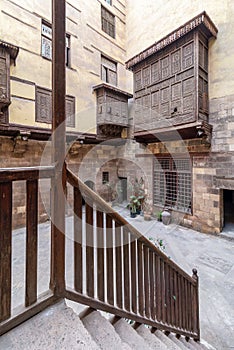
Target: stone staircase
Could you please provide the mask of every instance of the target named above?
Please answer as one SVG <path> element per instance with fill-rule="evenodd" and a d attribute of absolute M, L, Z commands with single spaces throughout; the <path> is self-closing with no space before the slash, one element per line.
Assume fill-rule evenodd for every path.
<path fill-rule="evenodd" d="M 163 331 L 156 330 L 152 333 L 150 328 L 143 325 L 133 324 L 124 319 L 116 317 L 109 318 L 109 315 L 100 312 L 89 308 L 85 308 L 78 304 L 72 309 L 63 301 L 52 306 L 0 337 L 0 349 L 4 350 L 96 350 L 101 349 L 110 350 L 149 350 L 153 349 L 162 350 L 171 349 L 169 350 L 204 349 L 215 350 L 212 346 L 203 342 L 196 342 L 191 339 L 187 342 L 183 336 L 178 339 L 174 334 L 166 335 Z M 82 310 L 78 315 L 78 310 Z"/>

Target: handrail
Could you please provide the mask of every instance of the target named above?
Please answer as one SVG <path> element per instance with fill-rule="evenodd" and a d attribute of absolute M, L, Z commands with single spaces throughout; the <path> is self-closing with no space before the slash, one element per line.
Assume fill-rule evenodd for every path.
<path fill-rule="evenodd" d="M 92 190 L 75 175 L 71 170 L 67 168 L 67 181 L 74 187 L 78 188 L 84 197 L 90 198 L 94 202 L 97 207 L 98 204 L 97 210 L 107 212 L 110 217 L 117 222 L 123 226 L 126 226 L 136 237 L 138 239 L 143 243 L 147 245 L 150 249 L 155 252 L 168 264 L 179 272 L 184 277 L 190 282 L 195 285 L 194 279 L 188 274 L 178 265 L 169 258 L 158 248 L 152 243 L 144 236 L 133 226 L 116 211 L 106 202 Z"/>
<path fill-rule="evenodd" d="M 55 168 L 54 166 L 33 166 L 31 167 L 23 167 L 5 168 L 1 168 L 0 171 L 0 182 L 16 181 L 33 179 L 46 178 L 50 178 L 54 176 Z"/>
<path fill-rule="evenodd" d="M 67 181 L 74 189 L 74 289 L 66 288 L 65 294 L 67 298 L 116 315 L 122 317 L 130 318 L 136 322 L 147 324 L 156 328 L 193 338 L 196 340 L 200 339 L 199 319 L 198 280 L 197 271 L 193 269 L 193 277 L 190 276 L 145 237 L 76 176 L 70 169 L 66 169 Z M 83 272 L 89 278 L 83 279 Z M 86 204 L 82 210 L 82 203 Z M 86 254 L 82 256 L 85 248 Z M 94 243 L 96 239 L 97 248 Z M 97 283 L 95 288 L 95 279 Z M 103 244 L 108 241 L 107 245 Z"/>

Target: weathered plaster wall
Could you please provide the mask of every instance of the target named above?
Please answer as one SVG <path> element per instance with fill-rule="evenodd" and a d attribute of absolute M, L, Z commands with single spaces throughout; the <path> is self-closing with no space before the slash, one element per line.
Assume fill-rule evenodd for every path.
<path fill-rule="evenodd" d="M 126 14 L 125 0 L 119 1 L 113 0 L 113 6 L 108 5 L 104 0 L 96 1 L 83 1 L 71 0 L 66 5 L 66 31 L 70 35 L 71 45 L 71 68 L 66 68 L 67 82 L 67 94 L 76 97 L 76 128 L 68 129 L 84 132 L 96 132 L 96 96 L 92 91 L 92 86 L 101 83 L 100 71 L 101 54 L 104 54 L 118 62 L 118 86 L 122 89 L 126 89 L 126 77 L 128 73 L 125 69 L 124 63 L 126 59 L 126 32 L 125 28 Z M 47 124 L 35 122 L 35 85 L 51 89 L 51 62 L 41 56 L 41 23 L 43 19 L 51 23 L 51 1 L 43 0 L 28 1 L 28 0 L 17 1 L 1 0 L 1 26 L 0 39 L 20 47 L 15 66 L 11 65 L 11 86 L 12 102 L 9 108 L 9 122 L 13 123 L 46 128 L 51 126 Z M 114 39 L 101 30 L 101 3 L 115 15 L 116 31 L 116 38 Z"/>

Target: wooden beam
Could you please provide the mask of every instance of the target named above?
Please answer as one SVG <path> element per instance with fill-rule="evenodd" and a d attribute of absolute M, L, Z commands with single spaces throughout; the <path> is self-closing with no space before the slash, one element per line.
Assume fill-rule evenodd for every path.
<path fill-rule="evenodd" d="M 66 90 L 65 67 L 65 0 L 52 0 L 52 29 L 53 33 L 52 48 L 53 50 L 52 55 L 52 161 L 55 165 L 55 177 L 52 181 L 51 211 L 52 229 L 51 267 L 51 278 L 50 285 L 56 296 L 63 296 L 65 285 L 65 189 L 66 183 L 65 162 L 65 96 Z"/>

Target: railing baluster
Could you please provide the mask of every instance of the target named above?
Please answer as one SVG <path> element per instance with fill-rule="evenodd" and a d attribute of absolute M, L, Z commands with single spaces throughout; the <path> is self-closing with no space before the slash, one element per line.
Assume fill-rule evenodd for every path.
<path fill-rule="evenodd" d="M 125 309 L 129 311 L 130 311 L 130 275 L 129 256 L 130 252 L 129 250 L 130 246 L 129 245 L 129 232 L 124 227 L 123 232 L 123 241 L 124 247 L 123 245 L 124 263 L 124 301 Z"/>
<path fill-rule="evenodd" d="M 175 297 L 174 304 L 175 308 L 174 306 L 175 314 L 175 323 L 176 327 L 179 327 L 179 301 L 178 284 L 178 274 L 176 270 L 174 270 L 174 289 Z"/>
<path fill-rule="evenodd" d="M 147 246 L 145 244 L 143 248 L 144 258 L 144 286 L 145 304 L 145 313 L 146 317 L 150 318 L 150 302 L 149 297 L 150 299 L 149 290 L 149 250 Z"/>
<path fill-rule="evenodd" d="M 184 281 L 185 297 L 185 327 L 187 331 L 188 329 L 188 303 L 189 305 L 188 300 L 188 294 L 187 281 L 184 277 Z"/>
<path fill-rule="evenodd" d="M 143 244 L 138 239 L 137 244 L 137 248 L 138 266 L 138 300 L 139 306 L 138 304 L 140 316 L 141 315 L 144 316 L 144 287 L 143 268 Z"/>
<path fill-rule="evenodd" d="M 170 276 L 170 319 L 171 325 L 174 325 L 175 323 L 175 301 L 176 295 L 175 297 L 174 282 L 174 270 L 170 267 L 169 266 Z"/>
<path fill-rule="evenodd" d="M 83 258 L 82 249 L 82 196 L 80 191 L 78 188 L 74 187 L 74 239 L 74 282 L 75 290 L 78 292 L 82 293 L 83 289 L 82 287 L 83 285 L 83 267 L 82 256 Z"/>
<path fill-rule="evenodd" d="M 6 320 L 10 317 L 11 313 L 11 262 L 12 240 L 12 182 L 7 182 L 5 183 L 0 183 L 0 234 L 1 232 L 0 241 L 0 269 L 1 273 L 0 278 L 0 321 Z"/>
<path fill-rule="evenodd" d="M 115 241 L 115 246 L 116 266 L 116 302 L 119 308 L 121 308 L 123 307 L 122 288 L 122 230 L 120 225 L 116 222 L 115 233 L 116 234 Z"/>
<path fill-rule="evenodd" d="M 150 309 L 151 317 L 154 321 L 155 320 L 156 314 L 155 294 L 155 267 L 154 258 L 154 254 L 150 249 L 149 254 L 149 277 L 150 295 Z"/>
<path fill-rule="evenodd" d="M 182 300 L 181 289 L 182 291 L 181 286 L 181 277 L 179 274 L 177 279 L 178 283 L 178 295 L 177 300 L 178 298 L 178 324 L 181 329 L 183 328 L 183 324 L 182 311 Z"/>
<path fill-rule="evenodd" d="M 162 297 L 161 301 L 162 319 L 163 323 L 166 323 L 167 318 L 166 317 L 166 276 L 165 269 L 166 265 L 164 261 L 162 259 L 161 262 L 161 272 L 160 276 L 161 284 L 161 293 Z"/>
<path fill-rule="evenodd" d="M 182 306 L 182 313 L 183 325 L 183 329 L 186 329 L 186 301 L 185 284 L 185 280 L 183 276 L 181 278 L 181 290 Z"/>
<path fill-rule="evenodd" d="M 159 256 L 157 254 L 156 256 L 156 262 L 155 260 L 156 265 L 155 269 L 156 271 L 155 276 L 156 274 L 156 317 L 159 322 L 162 320 L 162 298 L 161 279 L 161 260 Z"/>
<path fill-rule="evenodd" d="M 93 219 L 93 209 L 87 202 L 86 205 L 86 281 L 87 293 L 90 297 L 94 297 L 94 240 Z"/>
<path fill-rule="evenodd" d="M 107 247 L 106 251 L 107 261 L 107 300 L 110 304 L 114 305 L 114 290 L 113 286 L 114 282 L 113 269 L 113 232 L 112 223 L 112 219 L 107 213 L 106 218 L 106 243 Z"/>
<path fill-rule="evenodd" d="M 197 335 L 196 340 L 200 340 L 200 336 L 199 317 L 199 278 L 197 274 L 197 270 L 195 269 L 193 269 L 193 275 L 192 277 L 196 283 L 194 287 L 193 285 L 193 300 L 192 298 L 193 306 L 193 312 L 194 330 Z"/>
<path fill-rule="evenodd" d="M 96 214 L 97 216 L 97 221 L 96 219 L 97 225 L 97 267 L 98 271 L 97 282 L 97 292 L 99 300 L 104 301 L 105 294 L 104 293 L 104 239 L 103 218 L 103 213 L 97 210 Z"/>
<path fill-rule="evenodd" d="M 26 233 L 26 281 L 25 302 L 25 306 L 29 306 L 37 301 L 37 260 L 38 252 L 37 248 L 38 234 L 37 230 L 38 218 L 38 180 L 27 180 L 27 191 L 26 214 L 26 224 L 27 228 Z"/>
<path fill-rule="evenodd" d="M 135 313 L 137 313 L 137 277 L 136 258 L 136 252 L 137 242 L 135 238 L 131 234 L 130 242 L 131 240 L 131 265 L 130 263 L 131 269 L 131 283 L 132 301 L 132 311 Z"/>
<path fill-rule="evenodd" d="M 187 285 L 188 301 L 187 311 L 188 313 L 188 330 L 192 329 L 191 328 L 191 310 L 192 312 L 191 308 L 192 304 L 191 306 L 191 285 L 189 281 L 187 281 Z"/>

